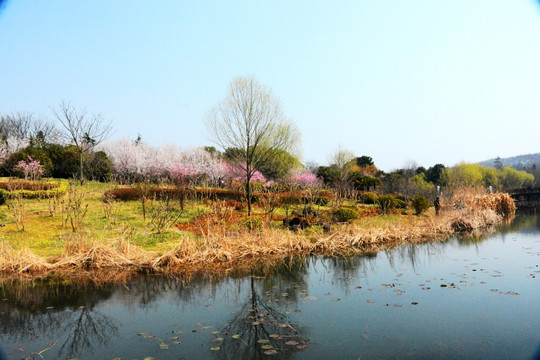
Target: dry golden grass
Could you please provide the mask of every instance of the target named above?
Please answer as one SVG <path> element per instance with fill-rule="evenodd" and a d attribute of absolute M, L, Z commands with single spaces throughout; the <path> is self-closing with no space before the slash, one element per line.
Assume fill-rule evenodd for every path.
<path fill-rule="evenodd" d="M 0 273 L 5 275 L 42 276 L 53 272 L 89 278 L 93 281 L 119 281 L 140 272 L 169 273 L 191 275 L 196 273 L 217 274 L 239 273 L 255 267 L 260 268 L 271 267 L 292 256 L 369 254 L 401 244 L 443 240 L 457 232 L 486 228 L 498 224 L 512 216 L 515 210 L 512 199 L 507 194 L 486 194 L 469 190 L 454 193 L 443 200 L 444 209 L 439 217 L 430 212 L 425 216 L 403 215 L 363 218 L 352 224 L 336 225 L 328 234 L 317 228 L 296 232 L 266 226 L 260 231 L 239 230 L 227 232 L 208 232 L 198 237 L 178 235 L 180 244 L 161 255 L 140 249 L 130 243 L 131 235 L 126 232 L 115 240 L 100 239 L 89 241 L 89 235 L 82 232 L 66 235 L 64 252 L 60 256 L 44 258 L 35 255 L 27 249 L 17 251 L 2 242 L 0 249 Z"/>

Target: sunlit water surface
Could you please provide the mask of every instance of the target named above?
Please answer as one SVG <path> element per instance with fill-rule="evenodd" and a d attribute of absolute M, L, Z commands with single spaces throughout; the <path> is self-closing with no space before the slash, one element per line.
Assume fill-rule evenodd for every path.
<path fill-rule="evenodd" d="M 533 359 L 540 346 L 540 216 L 521 214 L 513 223 L 479 239 L 451 239 L 443 243 L 408 245 L 370 257 L 336 258 L 312 258 L 290 261 L 267 276 L 255 271 L 251 277 L 191 281 L 188 285 L 178 278 L 146 277 L 119 285 L 85 286 L 53 286 L 39 283 L 32 286 L 16 284 L 4 285 L 0 290 L 0 341 L 9 359 L 115 359 L 343 359 Z"/>

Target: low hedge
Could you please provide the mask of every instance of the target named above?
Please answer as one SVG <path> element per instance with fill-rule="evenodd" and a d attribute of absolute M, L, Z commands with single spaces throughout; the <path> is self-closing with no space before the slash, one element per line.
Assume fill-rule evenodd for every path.
<path fill-rule="evenodd" d="M 22 194 L 22 197 L 27 199 L 46 198 L 64 194 L 68 190 L 69 182 L 34 183 L 28 182 L 13 182 L 9 183 L 3 182 L 0 185 L 0 204 L 9 198 L 16 194 Z"/>
<path fill-rule="evenodd" d="M 181 195 L 187 196 L 188 195 L 192 196 L 195 195 L 208 198 L 213 201 L 236 201 L 240 202 L 245 201 L 245 192 L 222 189 L 211 189 L 206 188 L 202 189 L 161 188 L 154 188 L 150 190 L 152 198 L 155 194 L 158 198 L 166 195 L 170 199 L 179 199 Z M 313 201 L 315 205 L 328 206 L 330 199 L 330 194 L 326 191 L 321 191 L 316 197 L 312 197 L 305 193 L 301 192 L 291 192 L 279 193 L 274 196 L 280 196 L 283 202 L 292 205 L 304 205 L 309 204 Z M 128 187 L 126 188 L 119 188 L 105 192 L 105 196 L 111 196 L 120 201 L 134 201 L 140 199 L 141 195 L 141 189 L 134 187 Z M 252 203 L 257 203 L 260 197 L 265 195 L 260 193 L 254 193 L 252 196 Z"/>

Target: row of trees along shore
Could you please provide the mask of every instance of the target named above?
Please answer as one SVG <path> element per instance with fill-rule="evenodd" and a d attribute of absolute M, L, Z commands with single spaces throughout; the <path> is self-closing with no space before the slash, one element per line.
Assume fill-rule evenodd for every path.
<path fill-rule="evenodd" d="M 390 172 L 379 171 L 371 157 L 365 155 L 358 157 L 342 148 L 335 151 L 328 166 L 322 166 L 312 163 L 302 164 L 299 159 L 300 134 L 294 123 L 286 117 L 279 102 L 270 90 L 251 77 L 240 77 L 231 81 L 227 96 L 210 111 L 206 123 L 209 137 L 218 148 L 212 146 L 184 149 L 171 145 L 153 146 L 144 142 L 140 136 L 134 140 L 126 138 L 114 141 L 107 141 L 112 132 L 112 125 L 100 114 L 91 113 L 63 101 L 50 111 L 56 122 L 45 121 L 25 112 L 0 116 L 0 171 L 3 176 L 33 178 L 45 177 L 88 179 L 103 181 L 114 181 L 125 184 L 170 182 L 187 186 L 227 186 L 234 182 L 241 182 L 245 189 L 249 216 L 252 211 L 253 184 L 283 183 L 303 188 L 323 187 L 334 191 L 334 199 L 354 198 L 367 191 L 398 194 L 407 200 L 418 194 L 432 200 L 436 197 L 438 187 L 489 187 L 495 190 L 506 190 L 537 185 L 539 180 L 529 173 L 508 167 L 493 168 L 464 162 L 450 168 L 440 164 L 427 168 L 411 163 L 401 169 Z"/>

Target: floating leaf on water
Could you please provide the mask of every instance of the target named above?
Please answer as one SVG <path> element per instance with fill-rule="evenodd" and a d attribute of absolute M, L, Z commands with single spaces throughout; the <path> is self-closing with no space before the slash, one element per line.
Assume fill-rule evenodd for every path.
<path fill-rule="evenodd" d="M 217 346 L 219 347 L 211 347 L 212 352 L 213 351 L 217 351 L 221 350 L 221 347 Z"/>
<path fill-rule="evenodd" d="M 262 349 L 265 350 L 273 349 L 273 346 L 271 345 L 264 345 L 263 344 Z"/>
<path fill-rule="evenodd" d="M 155 360 L 155 358 L 153 357 L 146 357 L 142 360 Z"/>
<path fill-rule="evenodd" d="M 275 319 L 269 319 L 268 322 L 271 323 L 275 323 L 278 321 Z"/>
<path fill-rule="evenodd" d="M 392 306 L 401 308 L 403 305 L 401 304 L 395 304 Z"/>
<path fill-rule="evenodd" d="M 205 325 L 205 323 L 196 323 L 197 326 L 201 326 Z"/>
<path fill-rule="evenodd" d="M 240 339 L 241 337 L 241 335 L 240 334 L 236 334 L 231 337 L 234 339 Z"/>
<path fill-rule="evenodd" d="M 220 334 L 220 331 L 213 331 L 212 334 L 215 335 Z"/>
<path fill-rule="evenodd" d="M 201 328 L 206 329 L 208 329 L 214 327 L 212 326 L 204 326 Z"/>
<path fill-rule="evenodd" d="M 175 340 L 171 342 L 176 345 L 181 344 L 181 341 L 179 340 Z"/>
<path fill-rule="evenodd" d="M 256 342 L 262 344 L 266 344 L 270 342 L 270 340 L 266 339 L 260 339 Z"/>
<path fill-rule="evenodd" d="M 142 336 L 145 337 L 153 334 L 149 333 L 146 333 L 144 332 L 142 333 L 137 333 L 138 336 Z"/>
<path fill-rule="evenodd" d="M 289 324 L 283 323 L 279 324 L 277 324 L 277 327 L 281 328 L 285 328 L 289 326 Z"/>
<path fill-rule="evenodd" d="M 338 298 L 334 298 L 336 299 L 332 299 L 332 301 L 339 301 L 342 299 Z"/>
<path fill-rule="evenodd" d="M 232 314 L 237 314 L 241 313 L 237 311 L 233 311 L 233 312 L 230 313 Z"/>
<path fill-rule="evenodd" d="M 178 334 L 176 335 L 183 334 L 183 331 L 172 331 L 173 334 Z"/>
<path fill-rule="evenodd" d="M 153 335 L 148 335 L 144 336 L 146 339 L 152 339 L 157 338 Z"/>
<path fill-rule="evenodd" d="M 218 337 L 219 338 L 215 338 L 211 341 L 214 343 L 221 342 L 225 339 L 224 338 Z"/>
<path fill-rule="evenodd" d="M 297 349 L 302 350 L 308 349 L 309 347 L 309 345 L 307 344 L 302 344 L 304 345 L 299 345 L 298 344 Z"/>
<path fill-rule="evenodd" d="M 177 340 L 180 338 L 177 336 L 173 337 L 170 338 L 173 340 Z"/>
<path fill-rule="evenodd" d="M 286 293 L 282 293 L 283 298 L 284 297 L 286 297 L 290 294 Z"/>
<path fill-rule="evenodd" d="M 418 305 L 418 302 L 413 302 L 410 304 L 414 305 Z"/>
<path fill-rule="evenodd" d="M 276 334 L 272 334 L 268 336 L 271 338 L 277 338 L 281 335 Z"/>
<path fill-rule="evenodd" d="M 274 355 L 278 353 L 275 349 L 272 349 L 264 351 L 264 354 L 267 355 Z"/>
<path fill-rule="evenodd" d="M 158 344 L 161 349 L 164 350 L 168 349 L 169 347 L 169 345 L 163 342 L 162 342 Z"/>
<path fill-rule="evenodd" d="M 112 360 L 123 360 L 119 357 L 115 357 L 117 358 L 113 358 Z"/>
<path fill-rule="evenodd" d="M 375 301 L 373 300 L 367 300 L 368 303 L 375 303 Z"/>
<path fill-rule="evenodd" d="M 293 340 L 289 340 L 291 341 L 287 341 L 285 344 L 287 345 L 294 346 L 298 345 L 298 342 Z"/>

